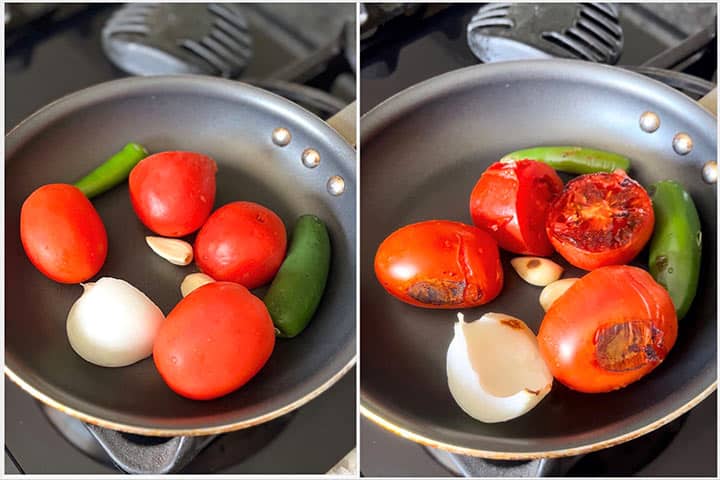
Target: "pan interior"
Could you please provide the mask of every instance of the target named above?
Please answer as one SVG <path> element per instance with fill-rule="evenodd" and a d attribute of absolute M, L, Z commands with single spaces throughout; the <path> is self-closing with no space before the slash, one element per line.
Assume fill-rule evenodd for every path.
<path fill-rule="evenodd" d="M 201 433 L 233 424 L 252 423 L 306 400 L 328 386 L 331 380 L 354 360 L 355 352 L 355 174 L 353 150 L 322 121 L 283 99 L 234 82 L 198 78 L 130 79 L 101 85 L 66 98 L 33 116 L 7 137 L 5 229 L 6 287 L 6 365 L 30 387 L 71 409 L 113 424 L 115 428 L 141 430 L 145 433 Z M 65 319 L 71 305 L 81 294 L 81 286 L 56 284 L 35 270 L 25 256 L 19 238 L 19 215 L 22 201 L 41 184 L 75 181 L 129 141 L 140 142 L 152 152 L 168 150 L 191 150 L 211 156 L 218 163 L 216 208 L 235 200 L 255 201 L 274 210 L 283 220 L 290 235 L 297 216 L 313 212 L 328 224 L 333 250 L 330 278 L 321 306 L 306 331 L 294 339 L 279 339 L 268 363 L 246 386 L 229 395 L 213 401 L 192 401 L 176 395 L 163 383 L 150 358 L 123 369 L 100 368 L 84 361 L 72 351 L 65 334 Z M 186 274 L 197 271 L 196 265 L 177 267 L 153 254 L 143 239 L 152 233 L 137 220 L 130 204 L 126 183 L 93 200 L 109 234 L 108 259 L 98 276 L 113 276 L 130 282 L 154 300 L 166 315 L 181 298 L 179 285 Z M 315 170 L 303 167 L 301 152 L 311 146 L 321 154 L 321 163 Z M 342 175 L 347 189 L 342 196 L 330 196 L 325 185 L 332 175 Z M 273 144 L 271 133 L 277 127 L 286 127 L 292 134 L 292 142 L 283 148 Z"/>
<path fill-rule="evenodd" d="M 654 82 L 610 68 L 588 67 L 578 62 L 529 62 L 473 67 L 439 77 L 405 91 L 375 109 L 362 119 L 361 218 L 361 404 L 368 413 L 433 444 L 469 449 L 485 456 L 526 457 L 538 452 L 557 455 L 571 448 L 581 448 L 630 434 L 664 418 L 709 390 L 716 377 L 716 188 L 701 182 L 701 166 L 716 156 L 715 120 L 688 99 Z M 407 305 L 388 295 L 374 277 L 373 262 L 376 249 L 385 237 L 403 225 L 428 219 L 448 219 L 472 224 L 468 209 L 470 193 L 481 172 L 507 152 L 538 145 L 580 145 L 622 153 L 632 159 L 631 175 L 646 186 L 659 179 L 675 179 L 684 184 L 694 198 L 702 220 L 704 246 L 700 287 L 691 311 L 681 323 L 678 341 L 663 364 L 641 381 L 613 393 L 591 395 L 575 392 L 556 382 L 550 394 L 531 412 L 507 423 L 483 424 L 466 415 L 453 401 L 446 382 L 445 355 L 453 334 L 456 311 L 423 309 Z M 485 306 L 462 310 L 468 322 L 487 312 L 505 313 L 523 319 L 536 334 L 544 314 L 538 301 L 540 289 L 522 281 L 509 264 L 511 255 L 503 251 L 505 286 L 500 296 Z M 687 131 L 696 142 L 691 154 L 679 157 L 671 147 L 674 133 Z M 637 124 L 641 114 L 649 109 L 661 115 L 661 128 L 653 134 L 644 133 Z M 557 255 L 552 258 L 566 268 L 564 277 L 583 275 Z M 647 263 L 647 250 L 639 255 L 637 264 Z"/>

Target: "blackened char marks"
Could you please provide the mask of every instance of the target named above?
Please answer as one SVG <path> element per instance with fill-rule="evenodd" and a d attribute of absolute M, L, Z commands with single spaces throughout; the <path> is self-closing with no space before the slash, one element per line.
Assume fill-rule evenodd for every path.
<path fill-rule="evenodd" d="M 595 350 L 597 363 L 606 371 L 617 372 L 629 371 L 641 368 L 649 364 L 656 364 L 663 360 L 666 354 L 663 344 L 663 333 L 647 320 L 635 320 L 603 326 L 595 332 Z"/>
<path fill-rule="evenodd" d="M 523 323 L 520 321 L 516 319 L 505 318 L 501 320 L 502 324 L 507 326 L 513 329 L 523 329 Z"/>
<path fill-rule="evenodd" d="M 451 305 L 463 303 L 463 295 L 466 285 L 464 281 L 433 280 L 416 282 L 407 289 L 407 294 L 414 299 L 422 303 L 430 305 Z"/>

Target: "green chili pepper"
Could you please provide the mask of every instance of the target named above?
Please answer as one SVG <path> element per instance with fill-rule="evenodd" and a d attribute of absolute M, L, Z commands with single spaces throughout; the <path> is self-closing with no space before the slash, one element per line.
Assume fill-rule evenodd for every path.
<path fill-rule="evenodd" d="M 74 184 L 78 188 L 84 193 L 86 197 L 92 198 L 112 188 L 127 179 L 131 171 L 135 165 L 148 155 L 148 151 L 142 146 L 136 143 L 127 143 L 122 150 L 115 154 L 87 175 Z"/>
<path fill-rule="evenodd" d="M 293 337 L 299 334 L 311 320 L 321 300 L 326 284 L 330 264 L 331 248 L 327 228 L 320 219 L 312 215 L 303 215 L 298 220 L 294 229 L 288 253 L 264 298 L 265 303 L 275 326 L 277 337 Z"/>
<path fill-rule="evenodd" d="M 702 245 L 702 235 L 699 217 L 692 199 L 679 183 L 671 180 L 664 180 L 651 185 L 650 189 L 655 217 L 654 233 L 650 245 L 649 270 L 655 280 L 669 291 L 679 319 L 687 313 L 695 296 L 699 279 Z"/>
<path fill-rule="evenodd" d="M 501 162 L 528 159 L 539 161 L 544 163 L 559 171 L 574 174 L 584 174 L 600 172 L 611 172 L 617 169 L 628 171 L 630 167 L 630 159 L 614 153 L 575 146 L 553 146 L 551 147 L 537 147 L 516 151 L 502 157 Z"/>

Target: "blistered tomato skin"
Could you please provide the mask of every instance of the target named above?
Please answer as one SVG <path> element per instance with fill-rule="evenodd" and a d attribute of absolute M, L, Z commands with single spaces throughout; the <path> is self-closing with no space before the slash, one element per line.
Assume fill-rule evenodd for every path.
<path fill-rule="evenodd" d="M 575 283 L 552 305 L 545 315 L 538 334 L 540 351 L 555 378 L 570 388 L 578 391 L 590 393 L 607 392 L 624 387 L 640 379 L 659 365 L 674 345 L 677 337 L 677 317 L 669 294 L 644 270 L 629 266 L 609 266 L 593 270 Z"/>
<path fill-rule="evenodd" d="M 49 184 L 36 189 L 23 203 L 20 216 L 20 236 L 26 254 L 35 267 L 49 278 L 57 282 L 70 284 L 83 282 L 95 276 L 104 264 L 108 249 L 108 240 L 103 222 L 92 204 L 78 188 L 67 184 Z"/>
<path fill-rule="evenodd" d="M 264 206 L 251 202 L 233 202 L 219 208 L 210 216 L 197 235 L 194 247 L 195 258 L 199 268 L 214 279 L 236 282 L 250 289 L 269 283 L 274 277 L 280 267 L 285 256 L 287 245 L 287 235 L 285 227 L 278 215 Z"/>
<path fill-rule="evenodd" d="M 441 220 L 432 220 L 409 225 L 396 230 L 382 242 L 376 253 L 374 265 L 376 277 L 387 292 L 406 303 L 421 307 L 439 309 L 451 309 L 477 306 L 490 302 L 500 293 L 503 283 L 503 271 L 496 242 L 486 233 L 475 227 L 456 222 Z"/>
<path fill-rule="evenodd" d="M 201 227 L 210 214 L 215 200 L 217 167 L 215 161 L 207 156 L 192 152 L 169 151 L 151 155 L 142 160 L 134 167 L 129 176 L 129 189 L 132 206 L 141 222 L 148 228 L 159 235 L 170 237 L 180 237 L 190 234 Z"/>
<path fill-rule="evenodd" d="M 187 398 L 198 400 L 208 400 L 223 396 L 243 386 L 264 366 L 274 349 L 275 337 L 272 321 L 264 303 L 241 285 L 228 282 L 213 282 L 196 289 L 178 303 L 161 325 L 153 347 L 153 359 L 162 378 L 173 391 Z"/>
<path fill-rule="evenodd" d="M 599 173 L 583 175 L 570 181 L 561 195 L 553 204 L 547 219 L 547 234 L 556 250 L 572 265 L 587 270 L 592 270 L 603 266 L 626 264 L 638 255 L 652 235 L 654 224 L 654 214 L 651 199 L 643 187 L 620 169 L 612 173 Z"/>
<path fill-rule="evenodd" d="M 470 211 L 474 225 L 488 232 L 497 242 L 502 249 L 523 255 L 550 256 L 554 251 L 545 231 L 546 216 L 552 201 L 559 195 L 563 188 L 563 182 L 551 167 L 543 163 L 532 160 L 521 160 L 502 163 L 497 161 L 483 173 L 473 189 L 470 199 Z"/>

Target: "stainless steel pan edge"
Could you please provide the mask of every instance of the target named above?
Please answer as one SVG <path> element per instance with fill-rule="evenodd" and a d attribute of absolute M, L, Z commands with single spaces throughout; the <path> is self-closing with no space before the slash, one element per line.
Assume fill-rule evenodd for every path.
<path fill-rule="evenodd" d="M 537 60 L 500 63 L 469 67 L 444 74 L 410 87 L 386 100 L 364 115 L 361 120 L 361 148 L 383 132 L 385 127 L 421 108 L 424 102 L 440 101 L 454 92 L 480 86 L 484 83 L 507 81 L 506 88 L 512 88 L 513 77 L 528 81 L 539 79 L 575 80 L 589 86 L 588 95 L 611 87 L 626 91 L 635 96 L 646 99 L 661 113 L 683 111 L 682 116 L 689 120 L 688 130 L 702 138 L 717 138 L 717 122 L 714 116 L 689 98 L 660 83 L 637 74 L 606 66 L 577 61 L 557 60 Z M 685 395 L 673 395 L 666 403 L 666 408 L 652 418 L 628 423 L 616 432 L 606 432 L 593 438 L 583 435 L 566 439 L 567 446 L 528 450 L 519 444 L 513 450 L 470 448 L 460 442 L 444 442 L 436 436 L 418 430 L 363 388 L 361 379 L 360 411 L 364 416 L 394 433 L 416 442 L 456 453 L 498 459 L 513 460 L 577 455 L 612 446 L 638 437 L 662 426 L 688 411 L 717 389 L 717 364 L 706 364 L 689 385 Z M 689 168 L 693 163 L 680 158 Z M 485 445 L 493 445 L 492 439 L 488 438 Z M 706 248 L 717 248 L 714 244 L 708 243 Z M 696 165 L 700 180 L 700 165 Z M 442 426 L 435 427 L 442 431 Z"/>
<path fill-rule="evenodd" d="M 103 83 L 65 96 L 47 105 L 24 120 L 6 135 L 6 158 L 10 158 L 30 139 L 49 124 L 62 121 L 63 117 L 93 104 L 131 95 L 142 96 L 158 90 L 180 94 L 201 92 L 206 95 L 231 100 L 236 98 L 266 109 L 287 120 L 285 127 L 305 128 L 309 135 L 324 138 L 332 156 L 340 160 L 337 173 L 345 178 L 345 196 L 352 198 L 354 208 L 356 168 L 355 151 L 337 131 L 305 109 L 277 95 L 236 81 L 189 75 L 129 78 Z M 73 408 L 65 402 L 40 378 L 22 375 L 13 355 L 6 352 L 4 369 L 7 376 L 29 394 L 46 404 L 83 421 L 103 427 L 136 434 L 158 436 L 194 436 L 215 434 L 250 427 L 273 419 L 295 410 L 327 390 L 352 368 L 357 361 L 356 332 L 344 344 L 336 346 L 332 360 L 306 379 L 305 384 L 294 393 L 294 400 L 275 405 L 257 415 L 237 421 L 223 421 L 215 424 L 179 426 L 138 424 L 133 418 L 109 420 L 102 414 L 90 413 L 84 408 Z M 351 221 L 344 232 L 354 255 L 356 221 Z M 355 304 L 345 306 L 354 316 Z M 356 277 L 354 264 L 352 278 Z M 355 291 L 354 284 L 350 288 Z"/>
<path fill-rule="evenodd" d="M 304 122 L 316 135 L 328 135 L 334 149 L 343 158 L 354 158 L 354 151 L 345 138 L 315 115 L 298 105 L 280 96 L 262 89 L 237 81 L 197 75 L 178 75 L 174 76 L 130 77 L 106 82 L 77 91 L 62 97 L 39 109 L 10 130 L 6 136 L 5 145 L 6 158 L 21 147 L 26 139 L 30 138 L 46 124 L 56 121 L 74 110 L 78 110 L 100 101 L 106 101 L 129 94 L 141 95 L 145 92 L 161 87 L 169 91 L 194 93 L 198 89 L 220 96 L 227 95 L 253 100 L 255 104 L 266 106 L 279 115 L 288 114 L 289 118 L 298 123 Z M 354 172 L 355 165 L 348 161 L 345 167 Z M 244 96 L 251 93 L 250 97 Z"/>
<path fill-rule="evenodd" d="M 459 87 L 475 82 L 480 77 L 490 82 L 493 78 L 520 76 L 526 81 L 534 78 L 551 79 L 572 78 L 602 87 L 607 87 L 606 77 L 614 81 L 616 87 L 626 89 L 632 93 L 661 102 L 663 108 L 674 110 L 678 107 L 674 100 L 681 99 L 682 104 L 692 112 L 692 118 L 698 122 L 712 121 L 713 133 L 717 131 L 717 118 L 692 100 L 668 86 L 639 74 L 618 68 L 594 63 L 574 60 L 547 59 L 503 62 L 466 67 L 440 75 L 411 86 L 381 102 L 361 117 L 361 143 L 369 142 L 378 131 L 381 126 L 405 115 L 421 101 L 443 97 Z M 508 88 L 512 88 L 511 82 L 507 84 Z M 710 133 L 709 129 L 703 133 Z"/>

